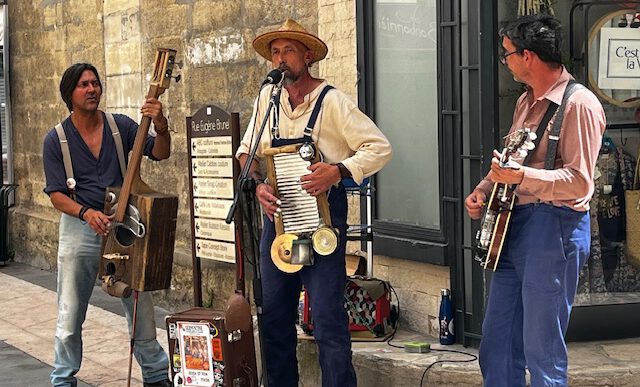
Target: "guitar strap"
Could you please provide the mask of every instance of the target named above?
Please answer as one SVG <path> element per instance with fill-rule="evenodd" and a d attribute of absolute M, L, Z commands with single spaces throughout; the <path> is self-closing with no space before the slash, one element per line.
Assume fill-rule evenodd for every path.
<path fill-rule="evenodd" d="M 570 80 L 566 86 L 562 101 L 560 106 L 555 103 L 551 102 L 540 123 L 536 132 L 535 149 L 538 149 L 538 146 L 551 119 L 557 111 L 558 112 L 550 131 L 547 153 L 545 159 L 545 169 L 549 170 L 554 168 L 558 141 L 567 101 L 574 92 L 585 87 L 574 80 Z M 522 165 L 527 166 L 534 152 L 530 152 L 526 157 Z"/>
<path fill-rule="evenodd" d="M 58 123 L 55 127 L 59 139 L 67 181 L 68 183 L 71 178 L 73 182 L 74 177 L 70 151 L 62 123 Z M 123 143 L 117 125 L 113 116 L 111 113 L 105 112 L 108 124 L 111 130 L 114 140 L 118 157 L 120 169 L 123 177 L 124 178 L 126 171 L 126 163 L 124 155 Z M 73 196 L 75 201 L 74 189 L 70 187 L 70 192 Z"/>
<path fill-rule="evenodd" d="M 562 103 L 557 113 L 549 135 L 549 139 L 547 153 L 545 160 L 545 169 L 550 170 L 555 168 L 555 161 L 557 154 L 557 147 L 560 137 L 559 137 L 564 116 L 564 113 L 568 99 L 574 92 L 584 88 L 584 86 L 577 82 L 572 80 L 570 80 L 564 92 Z"/>

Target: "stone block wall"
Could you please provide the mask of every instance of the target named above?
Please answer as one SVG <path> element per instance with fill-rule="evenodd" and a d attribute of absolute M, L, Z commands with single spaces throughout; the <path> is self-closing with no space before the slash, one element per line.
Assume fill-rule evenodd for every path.
<path fill-rule="evenodd" d="M 43 191 L 42 139 L 53 126 L 67 116 L 68 112 L 59 95 L 59 81 L 65 69 L 74 62 L 89 62 L 98 67 L 104 86 L 101 109 L 127 114 L 136 120 L 140 118 L 139 109 L 147 92 L 157 46 L 177 49 L 182 81 L 173 84 L 160 98 L 173 131 L 172 158 L 155 164 L 144 159 L 141 167 L 142 179 L 155 189 L 178 195 L 180 199 L 172 289 L 162 295 L 162 303 L 174 310 L 192 303 L 191 237 L 188 192 L 189 185 L 185 119 L 207 104 L 215 104 L 230 112 L 240 112 L 241 127 L 247 124 L 258 87 L 271 66 L 254 52 L 251 43 L 255 36 L 269 29 L 277 28 L 286 17 L 293 17 L 315 33 L 318 29 L 317 0 L 276 1 L 256 0 L 226 1 L 222 0 L 36 0 L 27 2 L 13 2 L 9 5 L 14 153 L 16 183 L 20 185 L 11 217 L 11 237 L 17 260 L 48 269 L 55 269 L 56 263 L 58 214 Z M 203 264 L 203 294 L 207 305 L 220 307 L 234 288 L 233 265 L 205 260 Z"/>

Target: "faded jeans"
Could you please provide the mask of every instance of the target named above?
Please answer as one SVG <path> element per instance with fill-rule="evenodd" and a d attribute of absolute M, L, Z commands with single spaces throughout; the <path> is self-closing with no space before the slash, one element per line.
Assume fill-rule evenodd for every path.
<path fill-rule="evenodd" d="M 82 358 L 82 325 L 85 319 L 89 301 L 97 276 L 100 258 L 101 239 L 85 222 L 63 213 L 60 221 L 57 266 L 58 317 L 55 338 L 55 350 L 54 369 L 51 375 L 52 386 L 75 386 L 77 382 L 75 375 L 80 369 Z M 168 357 L 156 339 L 156 330 L 152 298 L 149 293 L 140 292 L 138 302 L 134 354 L 141 367 L 144 382 L 151 383 L 168 378 Z M 122 300 L 130 332 L 133 312 L 133 296 Z M 114 378 L 121 378 L 127 375 L 114 375 Z"/>

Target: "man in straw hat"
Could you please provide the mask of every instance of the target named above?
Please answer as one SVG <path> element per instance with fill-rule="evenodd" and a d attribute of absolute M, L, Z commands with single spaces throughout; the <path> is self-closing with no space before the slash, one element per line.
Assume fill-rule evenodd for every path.
<path fill-rule="evenodd" d="M 290 144 L 313 143 L 323 157 L 323 161 L 310 165 L 308 174 L 300 178 L 304 188 L 313 197 L 327 192 L 333 227 L 339 230 L 338 248 L 331 255 L 320 256 L 314 253 L 315 263 L 292 273 L 283 272 L 283 263 L 273 263 L 269 250 L 275 237 L 273 218 L 278 208 L 278 200 L 269 184 L 259 183 L 256 188 L 256 195 L 266 215 L 261 242 L 261 267 L 263 291 L 263 333 L 268 383 L 271 387 L 298 386 L 296 351 L 297 338 L 295 325 L 300 289 L 303 284 L 309 297 L 314 320 L 314 335 L 319 347 L 319 359 L 322 371 L 323 386 L 345 387 L 356 386 L 356 378 L 351 359 L 351 344 L 343 298 L 346 280 L 345 262 L 347 202 L 342 178 L 351 178 L 359 184 L 367 177 L 380 170 L 391 158 L 391 146 L 379 129 L 345 94 L 329 86 L 327 81 L 312 77 L 308 71 L 312 64 L 326 57 L 328 50 L 326 44 L 295 21 L 288 18 L 279 29 L 259 35 L 252 43 L 256 51 L 284 73 L 283 87 L 278 103 L 269 116 L 268 128 L 260 139 L 255 139 L 268 105 L 273 87 L 265 87 L 257 99 L 252 118 L 236 155 L 243 166 L 254 141 L 260 141 L 256 157 L 262 158 L 264 149 Z M 257 181 L 263 182 L 258 163 L 254 161 L 249 175 Z"/>

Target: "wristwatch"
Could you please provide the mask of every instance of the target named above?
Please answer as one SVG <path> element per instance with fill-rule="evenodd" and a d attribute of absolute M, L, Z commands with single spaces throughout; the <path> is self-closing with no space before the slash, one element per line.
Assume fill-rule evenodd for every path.
<path fill-rule="evenodd" d="M 336 163 L 333 165 L 337 166 L 340 172 L 341 178 L 351 178 L 352 176 L 350 171 L 341 163 Z"/>

